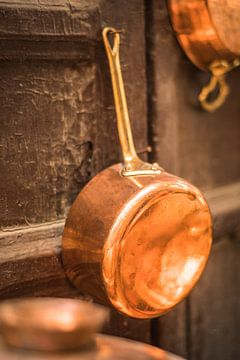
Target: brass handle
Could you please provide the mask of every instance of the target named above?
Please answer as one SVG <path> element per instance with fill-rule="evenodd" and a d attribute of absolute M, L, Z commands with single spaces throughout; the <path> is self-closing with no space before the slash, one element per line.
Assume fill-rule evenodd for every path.
<path fill-rule="evenodd" d="M 209 84 L 203 87 L 198 97 L 199 100 L 203 109 L 209 112 L 213 112 L 223 105 L 227 97 L 230 92 L 230 89 L 226 81 L 226 73 L 227 73 L 236 67 L 240 65 L 239 59 L 235 59 L 232 64 L 224 60 L 219 60 L 215 61 L 209 66 L 209 70 L 212 75 Z M 211 102 L 208 98 L 211 93 L 219 86 L 219 91 L 218 96 L 213 100 Z"/>
<path fill-rule="evenodd" d="M 103 39 L 109 63 L 115 104 L 117 119 L 118 131 L 124 163 L 122 171 L 122 176 L 146 175 L 160 173 L 162 170 L 158 164 L 151 164 L 144 162 L 137 156 L 134 145 L 131 128 L 125 92 L 122 75 L 119 56 L 120 36 L 120 31 L 110 27 L 106 27 L 103 31 Z M 113 34 L 113 46 L 111 46 L 109 39 L 109 34 Z"/>

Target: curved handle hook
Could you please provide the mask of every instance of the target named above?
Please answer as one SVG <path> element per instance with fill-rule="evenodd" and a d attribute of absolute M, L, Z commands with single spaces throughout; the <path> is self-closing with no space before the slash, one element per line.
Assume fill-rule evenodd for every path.
<path fill-rule="evenodd" d="M 111 27 L 108 27 L 103 29 L 102 35 L 109 62 L 115 104 L 115 108 L 117 117 L 118 132 L 123 156 L 124 164 L 121 174 L 125 176 L 146 175 L 150 175 L 158 173 L 162 171 L 158 164 L 150 164 L 141 160 L 138 156 L 135 149 L 132 133 L 128 110 L 124 86 L 119 58 L 120 32 Z M 109 35 L 113 34 L 113 46 L 109 40 Z"/>
<path fill-rule="evenodd" d="M 120 41 L 120 37 L 119 33 L 123 31 L 121 30 L 117 30 L 111 27 L 107 27 L 103 29 L 102 34 L 106 51 L 108 56 L 114 57 L 118 56 L 119 52 Z M 113 34 L 113 48 L 111 45 L 109 41 L 108 36 L 109 34 Z"/>
<path fill-rule="evenodd" d="M 219 108 L 223 105 L 230 92 L 230 89 L 223 74 L 221 77 L 217 77 L 213 75 L 212 74 L 209 84 L 203 87 L 198 97 L 199 100 L 203 109 L 209 112 L 213 112 Z M 217 88 L 218 85 L 219 89 L 219 92 L 217 97 L 213 100 L 212 101 L 208 100 L 209 95 Z"/>
<path fill-rule="evenodd" d="M 224 60 L 218 60 L 213 62 L 209 67 L 209 69 L 212 75 L 209 84 L 203 87 L 198 97 L 199 100 L 203 109 L 209 112 L 213 112 L 222 106 L 230 92 L 230 89 L 226 81 L 226 73 L 227 73 L 236 67 L 240 65 L 239 59 L 235 59 L 232 64 Z M 209 96 L 218 86 L 219 90 L 217 97 L 213 100 L 211 102 L 208 98 Z"/>

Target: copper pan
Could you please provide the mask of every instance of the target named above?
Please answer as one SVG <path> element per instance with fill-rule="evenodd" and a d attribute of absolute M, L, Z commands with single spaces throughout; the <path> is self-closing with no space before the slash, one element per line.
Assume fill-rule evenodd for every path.
<path fill-rule="evenodd" d="M 66 223 L 63 236 L 63 261 L 67 276 L 82 294 L 91 296 L 95 301 L 105 304 L 110 304 L 126 315 L 137 318 L 151 318 L 163 314 L 185 298 L 201 276 L 209 255 L 211 244 L 211 217 L 208 206 L 199 190 L 184 180 L 166 172 L 157 165 L 146 163 L 139 159 L 134 148 L 119 59 L 120 34 L 114 28 L 105 28 L 102 33 L 110 67 L 117 117 L 118 129 L 124 162 L 107 168 L 91 180 L 80 193 L 71 208 Z M 109 41 L 109 35 L 113 35 L 113 47 Z"/>
<path fill-rule="evenodd" d="M 230 91 L 229 87 L 225 80 L 225 75 L 240 64 L 240 0 L 168 0 L 169 9 L 173 27 L 181 46 L 191 61 L 199 68 L 206 71 L 209 71 L 212 75 L 210 82 L 206 87 L 204 87 L 199 95 L 199 101 L 204 109 L 211 112 L 223 105 Z M 209 100 L 208 97 L 213 90 L 219 86 L 219 95 L 213 100 Z"/>

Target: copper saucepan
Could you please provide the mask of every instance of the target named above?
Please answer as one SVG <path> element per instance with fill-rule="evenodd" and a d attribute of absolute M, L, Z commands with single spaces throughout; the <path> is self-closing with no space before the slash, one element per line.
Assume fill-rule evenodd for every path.
<path fill-rule="evenodd" d="M 67 276 L 82 294 L 89 295 L 96 301 L 105 304 L 110 304 L 126 315 L 138 318 L 149 318 L 158 316 L 169 310 L 187 296 L 200 277 L 208 258 L 211 245 L 211 217 L 208 206 L 199 190 L 184 180 L 166 172 L 157 165 L 146 163 L 139 159 L 134 148 L 119 58 L 120 35 L 114 28 L 105 28 L 102 33 L 110 66 L 120 142 L 123 154 L 124 164 L 117 164 L 106 169 L 91 180 L 80 193 L 71 208 L 66 223 L 63 236 L 63 261 Z M 111 33 L 113 37 L 113 45 L 108 41 Z"/>

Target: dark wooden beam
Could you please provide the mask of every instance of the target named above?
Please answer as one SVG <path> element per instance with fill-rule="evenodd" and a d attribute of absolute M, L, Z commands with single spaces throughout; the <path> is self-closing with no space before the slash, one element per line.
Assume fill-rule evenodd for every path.
<path fill-rule="evenodd" d="M 0 59 L 10 60 L 45 59 L 55 60 L 66 59 L 91 60 L 96 50 L 96 42 L 100 40 L 101 36 L 101 21 L 100 8 L 98 2 L 94 1 L 83 1 L 79 2 L 63 0 L 58 0 L 53 2 L 37 1 L 8 1 L 0 2 Z"/>

